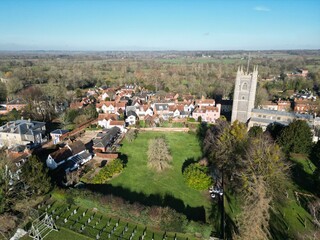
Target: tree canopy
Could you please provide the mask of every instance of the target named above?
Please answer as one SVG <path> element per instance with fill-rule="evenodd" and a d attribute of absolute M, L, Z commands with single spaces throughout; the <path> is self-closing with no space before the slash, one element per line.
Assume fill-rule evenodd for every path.
<path fill-rule="evenodd" d="M 22 167 L 22 178 L 23 180 L 30 188 L 35 194 L 40 195 L 46 193 L 50 190 L 51 186 L 51 180 L 49 175 L 48 174 L 48 168 L 35 156 L 31 156 Z"/>
<path fill-rule="evenodd" d="M 148 159 L 148 166 L 153 169 L 159 172 L 163 171 L 171 167 L 172 158 L 170 154 L 169 148 L 164 137 L 157 137 L 159 138 L 152 139 L 149 141 L 148 152 L 147 151 Z"/>
<path fill-rule="evenodd" d="M 310 152 L 312 145 L 312 135 L 310 127 L 309 127 L 307 122 L 302 120 L 293 120 L 283 131 L 280 136 L 279 141 L 280 145 L 281 145 L 286 153 L 292 152 L 293 153 L 304 153 L 306 154 Z"/>
<path fill-rule="evenodd" d="M 188 186 L 197 190 L 204 190 L 209 188 L 212 184 L 212 179 L 210 175 L 209 174 L 208 168 L 204 166 L 202 166 L 198 163 L 194 163 L 190 165 L 183 171 L 183 175 Z"/>

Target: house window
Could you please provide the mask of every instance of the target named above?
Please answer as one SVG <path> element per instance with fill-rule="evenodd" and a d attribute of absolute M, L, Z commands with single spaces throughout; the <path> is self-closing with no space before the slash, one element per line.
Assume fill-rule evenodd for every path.
<path fill-rule="evenodd" d="M 245 96 L 242 96 L 242 100 L 246 99 L 245 98 Z"/>

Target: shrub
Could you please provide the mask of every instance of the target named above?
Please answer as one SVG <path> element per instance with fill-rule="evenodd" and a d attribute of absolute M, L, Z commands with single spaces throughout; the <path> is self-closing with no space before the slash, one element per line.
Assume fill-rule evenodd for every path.
<path fill-rule="evenodd" d="M 120 174 L 123 169 L 123 164 L 121 160 L 119 159 L 115 159 L 102 168 L 98 174 L 94 177 L 93 182 L 94 183 L 99 184 L 107 182 L 110 179 L 116 174 Z"/>
<path fill-rule="evenodd" d="M 199 190 L 204 190 L 209 188 L 212 183 L 212 179 L 208 174 L 208 169 L 206 166 L 202 166 L 198 163 L 195 163 L 190 165 L 184 170 L 183 175 L 188 186 L 194 189 Z"/>
<path fill-rule="evenodd" d="M 174 210 L 168 207 L 162 207 L 159 212 L 161 220 L 160 221 L 160 226 L 161 230 L 166 231 L 174 231 L 183 232 L 188 221 L 187 220 L 186 216 L 177 212 Z"/>
<path fill-rule="evenodd" d="M 208 224 L 202 224 L 197 222 L 191 221 L 190 220 L 185 228 L 185 232 L 189 233 L 193 233 L 195 236 L 200 234 L 202 239 L 209 239 L 211 234 L 212 228 L 212 226 Z"/>
<path fill-rule="evenodd" d="M 128 142 L 132 142 L 137 138 L 138 132 L 136 129 L 129 129 L 125 136 Z"/>

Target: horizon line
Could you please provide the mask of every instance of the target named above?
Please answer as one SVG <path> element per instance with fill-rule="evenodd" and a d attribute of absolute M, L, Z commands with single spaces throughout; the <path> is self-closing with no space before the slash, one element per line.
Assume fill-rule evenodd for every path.
<path fill-rule="evenodd" d="M 170 49 L 166 50 L 148 50 L 144 49 L 140 50 L 111 50 L 113 49 L 107 50 L 68 50 L 52 49 L 48 50 L 40 49 L 32 49 L 12 50 L 1 50 L 0 48 L 0 52 L 111 52 L 109 51 L 118 52 L 191 52 L 218 51 L 244 51 L 248 52 L 253 51 L 251 52 L 268 51 L 315 51 L 320 50 L 320 48 L 293 48 L 289 49 L 249 49 L 251 50 L 243 49 L 211 49 L 187 50 L 189 49 L 181 50 Z"/>

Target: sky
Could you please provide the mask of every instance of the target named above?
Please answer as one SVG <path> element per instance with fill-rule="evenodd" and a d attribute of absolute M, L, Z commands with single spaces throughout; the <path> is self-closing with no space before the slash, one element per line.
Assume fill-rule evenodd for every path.
<path fill-rule="evenodd" d="M 121 50 L 260 50 L 301 49 L 320 49 L 320 0 L 193 0 L 52 0 L 0 0 L 0 50 L 65 50 L 98 51 Z"/>

